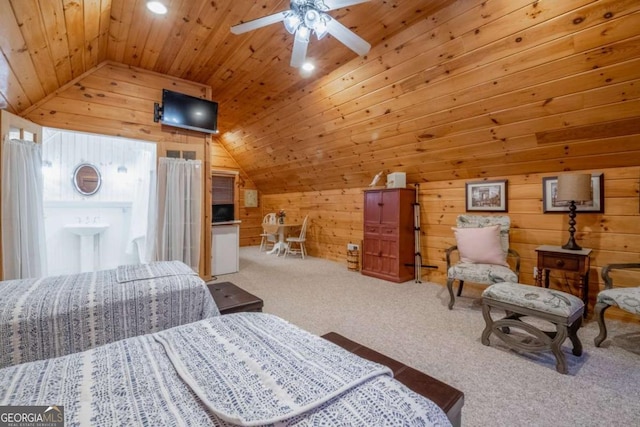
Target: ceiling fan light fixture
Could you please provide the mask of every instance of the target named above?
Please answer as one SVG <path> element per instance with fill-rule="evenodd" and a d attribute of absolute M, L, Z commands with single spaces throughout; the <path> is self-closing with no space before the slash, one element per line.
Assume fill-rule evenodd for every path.
<path fill-rule="evenodd" d="M 294 36 L 294 44 L 292 48 L 290 66 L 300 69 L 304 63 L 311 34 L 315 33 L 318 40 L 329 34 L 360 56 L 364 56 L 369 52 L 371 45 L 351 30 L 343 25 L 336 19 L 332 18 L 327 12 L 357 4 L 368 2 L 372 0 L 289 0 L 290 9 L 238 24 L 231 27 L 231 33 L 236 34 L 241 34 L 282 21 L 287 31 Z"/>
<path fill-rule="evenodd" d="M 162 15 L 166 14 L 168 10 L 166 6 L 162 3 L 158 1 L 148 1 L 146 5 L 149 10 L 154 13 Z"/>
<path fill-rule="evenodd" d="M 315 69 L 315 65 L 310 62 L 305 62 L 302 66 L 301 68 L 305 71 L 309 72 L 314 70 Z"/>
<path fill-rule="evenodd" d="M 306 26 L 302 25 L 300 25 L 297 30 L 296 33 L 296 38 L 301 40 L 307 42 L 309 41 L 310 31 Z"/>
<path fill-rule="evenodd" d="M 314 5 L 314 7 L 318 10 L 325 12 L 330 10 L 330 8 L 325 4 L 323 0 L 315 0 Z"/>
<path fill-rule="evenodd" d="M 328 34 L 328 29 L 327 22 L 331 19 L 328 15 L 324 15 L 316 24 L 315 28 L 314 26 L 314 31 L 319 41 L 321 39 Z M 326 18 L 328 19 L 323 19 Z"/>
<path fill-rule="evenodd" d="M 315 33 L 318 39 L 319 40 L 325 36 L 328 32 L 327 23 L 331 18 L 326 14 L 314 9 L 310 9 L 305 13 L 304 18 L 304 25 Z"/>
<path fill-rule="evenodd" d="M 300 25 L 301 21 L 298 15 L 292 11 L 290 11 L 287 15 L 284 20 L 284 24 L 286 29 L 290 34 L 294 34 Z"/>
<path fill-rule="evenodd" d="M 304 21 L 305 25 L 309 28 L 315 28 L 315 27 L 320 20 L 320 12 L 314 9 L 308 9 L 304 16 Z"/>

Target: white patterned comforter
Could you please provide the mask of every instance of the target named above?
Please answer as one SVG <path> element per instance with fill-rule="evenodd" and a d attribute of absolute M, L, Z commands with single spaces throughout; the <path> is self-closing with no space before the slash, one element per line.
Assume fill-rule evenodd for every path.
<path fill-rule="evenodd" d="M 235 424 L 245 425 L 408 426 L 450 425 L 446 415 L 432 402 L 416 394 L 392 378 L 388 368 L 360 358 L 329 342 L 306 332 L 274 316 L 260 313 L 240 313 L 215 317 L 153 334 L 123 340 L 80 353 L 0 369 L 0 405 L 64 405 L 65 426 L 153 425 L 224 426 Z"/>
<path fill-rule="evenodd" d="M 204 282 L 186 265 L 178 261 L 169 261 L 137 266 L 125 266 L 110 270 L 34 279 L 15 280 L 0 282 L 0 368 L 26 362 L 51 358 L 82 351 L 104 344 L 130 337 L 159 331 L 220 314 Z"/>

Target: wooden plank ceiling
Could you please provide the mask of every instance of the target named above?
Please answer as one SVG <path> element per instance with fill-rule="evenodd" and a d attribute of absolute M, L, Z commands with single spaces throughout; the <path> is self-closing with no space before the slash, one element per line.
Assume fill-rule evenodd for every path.
<path fill-rule="evenodd" d="M 164 0 L 170 12 L 164 16 L 150 15 L 143 0 L 0 0 L 0 107 L 19 114 L 100 63 L 108 60 L 208 85 L 220 107 L 220 142 L 261 190 L 270 193 L 364 187 L 378 171 L 406 171 L 411 182 L 521 174 L 628 165 L 640 150 L 638 88 L 640 80 L 640 4 L 635 0 L 411 0 L 374 0 L 331 12 L 332 16 L 373 45 L 368 57 L 361 58 L 332 37 L 310 43 L 308 55 L 318 67 L 311 76 L 302 76 L 289 63 L 293 39 L 279 23 L 241 35 L 230 34 L 230 26 L 290 8 L 288 0 Z"/>
<path fill-rule="evenodd" d="M 293 38 L 279 23 L 242 35 L 234 35 L 229 32 L 230 26 L 290 8 L 288 0 L 261 0 L 248 1 L 226 0 L 163 0 L 169 10 L 165 16 L 150 14 L 145 5 L 147 0 L 0 0 L 1 71 L 0 106 L 18 114 L 105 59 L 209 85 L 213 88 L 214 100 L 220 103 L 220 128 L 229 130 L 253 114 L 284 99 L 313 80 L 300 75 L 298 70 L 289 66 Z M 403 30 L 418 20 L 422 19 L 453 0 L 411 2 L 373 1 L 329 12 L 332 16 L 374 45 Z M 317 68 L 313 78 L 325 75 L 358 56 L 329 35 L 320 42 L 314 39 L 310 42 L 308 56 L 313 59 Z"/>

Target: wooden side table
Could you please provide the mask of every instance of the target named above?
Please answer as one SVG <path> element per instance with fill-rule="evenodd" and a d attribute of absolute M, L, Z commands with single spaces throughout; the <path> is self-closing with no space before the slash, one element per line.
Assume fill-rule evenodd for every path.
<path fill-rule="evenodd" d="M 537 256 L 537 273 L 536 282 L 537 286 L 542 286 L 542 277 L 544 273 L 544 287 L 549 288 L 549 274 L 550 270 L 557 270 L 566 272 L 579 274 L 582 293 L 582 299 L 585 305 L 584 313 L 584 317 L 586 317 L 588 305 L 589 283 L 590 255 L 593 249 L 567 250 L 559 246 L 544 245 L 536 248 Z"/>

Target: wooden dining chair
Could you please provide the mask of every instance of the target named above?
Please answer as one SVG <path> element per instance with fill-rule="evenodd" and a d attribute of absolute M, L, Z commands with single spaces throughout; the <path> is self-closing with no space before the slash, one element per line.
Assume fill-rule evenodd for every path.
<path fill-rule="evenodd" d="M 300 230 L 300 234 L 296 237 L 286 237 L 286 244 L 285 259 L 288 254 L 295 254 L 300 253 L 303 260 L 305 258 L 306 252 L 305 242 L 306 240 L 306 232 L 308 220 L 308 214 L 304 219 L 302 226 Z M 298 245 L 298 248 L 294 248 L 293 245 Z"/>
<path fill-rule="evenodd" d="M 260 233 L 261 238 L 260 251 L 265 251 L 269 249 L 269 245 L 272 247 L 278 240 L 278 235 L 267 231 L 263 228 L 261 235 Z M 277 220 L 275 213 L 269 213 L 264 216 L 263 220 L 263 224 L 276 224 Z"/>

